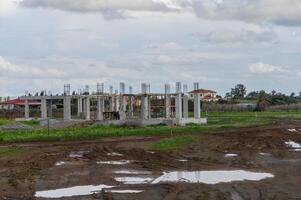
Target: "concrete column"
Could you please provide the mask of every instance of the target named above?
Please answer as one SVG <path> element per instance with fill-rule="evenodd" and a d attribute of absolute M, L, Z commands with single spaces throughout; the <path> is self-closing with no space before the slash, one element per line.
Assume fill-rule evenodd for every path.
<path fill-rule="evenodd" d="M 120 98 L 118 95 L 115 99 L 115 111 L 118 112 L 119 112 L 120 108 Z"/>
<path fill-rule="evenodd" d="M 82 97 L 79 97 L 78 100 L 78 116 L 80 116 L 83 111 L 83 101 Z"/>
<path fill-rule="evenodd" d="M 130 96 L 129 101 L 129 117 L 133 117 L 134 113 L 134 97 L 132 96 Z"/>
<path fill-rule="evenodd" d="M 201 111 L 200 98 L 200 94 L 194 94 L 194 118 L 196 119 L 200 119 L 201 115 Z"/>
<path fill-rule="evenodd" d="M 151 99 L 152 98 L 148 97 L 148 119 L 151 119 Z"/>
<path fill-rule="evenodd" d="M 86 97 L 85 102 L 85 116 L 86 120 L 90 120 L 90 97 Z"/>
<path fill-rule="evenodd" d="M 71 120 L 71 97 L 69 96 L 65 96 L 63 100 L 64 114 L 64 120 L 67 121 Z"/>
<path fill-rule="evenodd" d="M 41 99 L 41 118 L 43 119 L 47 119 L 47 104 L 46 99 L 42 98 L 44 99 Z"/>
<path fill-rule="evenodd" d="M 165 99 L 165 110 L 166 116 L 165 116 L 168 120 L 171 116 L 171 108 L 170 110 L 171 104 L 171 98 L 169 94 L 166 94 Z"/>
<path fill-rule="evenodd" d="M 127 102 L 126 101 L 126 97 L 122 95 L 121 96 L 120 98 L 121 100 L 119 113 L 120 117 L 121 120 L 125 120 L 126 118 L 126 106 Z"/>
<path fill-rule="evenodd" d="M 175 107 L 176 105 L 175 109 L 176 115 L 176 119 L 181 119 L 182 117 L 182 94 L 180 93 L 181 94 L 177 94 L 176 98 Z"/>
<path fill-rule="evenodd" d="M 29 103 L 28 99 L 25 99 L 25 118 L 28 119 L 29 117 Z"/>
<path fill-rule="evenodd" d="M 49 102 L 47 108 L 47 113 L 49 118 L 52 118 L 53 116 L 52 112 L 53 114 L 52 109 L 52 100 L 49 100 Z"/>
<path fill-rule="evenodd" d="M 98 97 L 97 104 L 97 120 L 99 121 L 103 121 L 104 119 L 104 114 L 103 116 L 104 108 L 104 97 Z"/>
<path fill-rule="evenodd" d="M 188 95 L 184 95 L 183 98 L 183 116 L 184 118 L 188 118 L 189 116 L 189 112 L 188 108 L 189 102 L 188 104 L 189 100 Z"/>
<path fill-rule="evenodd" d="M 82 101 L 83 107 L 82 108 L 82 112 L 85 113 L 86 113 L 86 103 L 87 99 L 85 98 L 83 98 Z"/>
<path fill-rule="evenodd" d="M 149 119 L 149 109 L 148 100 L 148 96 L 146 95 L 144 96 L 142 96 L 141 99 L 141 118 L 144 119 Z"/>
<path fill-rule="evenodd" d="M 114 98 L 112 95 L 109 99 L 110 112 L 114 112 L 115 102 Z"/>

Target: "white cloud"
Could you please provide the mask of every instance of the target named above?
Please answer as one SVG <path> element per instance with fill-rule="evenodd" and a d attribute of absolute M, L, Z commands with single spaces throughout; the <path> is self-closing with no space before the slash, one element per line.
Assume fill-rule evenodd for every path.
<path fill-rule="evenodd" d="M 178 55 L 173 55 L 163 54 L 156 56 L 154 62 L 155 64 L 166 65 L 193 65 L 202 63 L 207 61 L 222 60 L 234 59 L 239 57 L 241 55 L 225 54 L 227 53 L 222 54 L 216 53 L 209 53 L 189 52 L 183 52 L 182 54 Z"/>
<path fill-rule="evenodd" d="M 2 57 L 0 57 L 0 70 L 1 72 L 0 77 L 4 77 L 23 78 L 37 78 L 35 77 L 42 78 L 60 78 L 65 75 L 64 72 L 58 69 L 52 68 L 43 69 L 34 67 L 22 66 L 20 66 L 13 64 Z"/>
<path fill-rule="evenodd" d="M 194 11 L 199 17 L 208 19 L 217 20 L 236 20 L 250 22 L 269 22 L 277 24 L 286 25 L 301 25 L 301 0 L 231 0 L 223 1 L 201 0 L 197 0 L 191 1 L 187 0 L 186 5 L 191 7 Z"/>
<path fill-rule="evenodd" d="M 258 74 L 263 74 L 279 72 L 283 72 L 285 71 L 285 67 L 283 66 L 278 66 L 270 64 L 266 64 L 261 62 L 257 63 L 254 63 L 249 65 L 249 68 L 250 72 Z"/>
<path fill-rule="evenodd" d="M 278 42 L 278 37 L 276 33 L 273 30 L 260 28 L 259 26 L 255 26 L 251 28 L 250 27 L 240 30 L 215 30 L 211 32 L 208 34 L 195 34 L 198 39 L 203 40 L 216 43 L 265 43 L 274 43 Z"/>
<path fill-rule="evenodd" d="M 145 48 L 148 49 L 164 50 L 178 50 L 183 48 L 178 44 L 174 42 L 168 42 L 166 43 L 154 43 L 146 45 Z"/>
<path fill-rule="evenodd" d="M 170 11 L 178 11 L 193 12 L 201 18 L 213 20 L 235 20 L 256 23 L 268 22 L 278 24 L 289 26 L 290 25 L 301 25 L 301 0 L 217 0 L 23 0 L 21 5 L 28 7 L 36 7 L 47 8 L 79 12 L 101 12 L 106 19 L 122 18 L 127 17 L 126 11 L 136 12 L 137 11 L 163 12 Z M 0 0 L 3 1 L 11 1 L 9 0 Z"/>
<path fill-rule="evenodd" d="M 78 12 L 98 12 L 102 14 L 105 19 L 117 19 L 126 18 L 130 17 L 124 12 L 131 11 L 143 11 L 160 12 L 164 12 L 176 9 L 171 6 L 175 5 L 168 2 L 151 0 L 23 0 L 20 4 L 26 7 L 39 8 L 46 8 Z"/>
<path fill-rule="evenodd" d="M 17 5 L 18 1 L 19 0 L 0 0 L 0 15 L 2 14 L 6 14 L 10 13 L 15 10 L 18 4 Z"/>

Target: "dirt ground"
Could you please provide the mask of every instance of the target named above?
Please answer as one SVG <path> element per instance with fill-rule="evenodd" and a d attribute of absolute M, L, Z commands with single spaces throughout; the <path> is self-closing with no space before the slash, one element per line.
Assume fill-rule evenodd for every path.
<path fill-rule="evenodd" d="M 36 192 L 77 186 L 106 184 L 113 186 L 117 189 L 141 190 L 141 193 L 131 193 L 123 194 L 110 192 L 105 190 L 94 194 L 61 198 L 66 200 L 73 199 L 77 200 L 88 199 L 130 200 L 134 199 L 153 200 L 169 200 L 173 199 L 184 200 L 210 200 L 217 199 L 234 200 L 281 199 L 286 200 L 301 199 L 301 151 L 295 151 L 284 143 L 290 141 L 301 144 L 301 121 L 294 120 L 276 121 L 271 125 L 215 131 L 199 134 L 200 140 L 190 144 L 180 150 L 165 153 L 149 150 L 150 143 L 168 136 L 106 138 L 90 141 L 50 142 L 40 142 L 9 144 L 0 144 L 2 148 L 6 146 L 16 147 L 16 150 L 0 155 L 0 199 L 48 199 L 35 197 Z M 271 173 L 275 177 L 257 181 L 242 181 L 214 184 L 188 183 L 180 182 L 176 183 L 142 184 L 125 184 L 116 180 L 115 177 L 120 176 L 112 172 L 120 170 L 135 170 L 151 172 L 147 177 L 158 178 L 163 172 L 178 171 L 226 170 L 245 170 L 249 171 Z M 113 165 L 96 163 L 102 161 L 119 161 L 121 160 L 132 161 L 123 165 Z M 238 154 L 234 157 L 226 157 L 226 153 Z M 287 129 L 295 129 L 292 133 Z"/>

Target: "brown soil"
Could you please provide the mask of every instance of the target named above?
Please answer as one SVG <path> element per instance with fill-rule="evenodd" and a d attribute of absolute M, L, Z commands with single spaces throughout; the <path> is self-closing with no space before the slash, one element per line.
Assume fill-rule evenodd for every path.
<path fill-rule="evenodd" d="M 38 142 L 11 144 L 5 146 L 15 146 L 17 150 L 4 155 L 0 153 L 0 199 L 34 199 L 35 192 L 82 185 L 96 185 L 103 184 L 116 186 L 122 189 L 138 189 L 144 192 L 136 194 L 119 194 L 106 192 L 83 196 L 77 196 L 61 199 L 105 199 L 128 200 L 136 199 L 151 200 L 165 199 L 194 200 L 232 199 L 236 200 L 279 199 L 301 199 L 301 152 L 293 151 L 284 144 L 290 140 L 301 144 L 301 121 L 278 121 L 270 125 L 235 129 L 204 133 L 199 134 L 200 140 L 187 146 L 180 150 L 169 152 L 153 152 L 148 147 L 153 142 L 160 139 L 164 136 L 145 137 L 130 137 L 106 138 L 89 141 L 49 142 Z M 113 170 L 124 170 L 122 169 L 134 170 L 151 171 L 153 177 L 159 177 L 164 171 L 184 170 L 188 171 L 197 170 L 217 170 L 240 169 L 252 171 L 272 173 L 276 177 L 259 181 L 248 181 L 216 184 L 216 185 L 177 183 L 125 185 L 114 180 L 115 174 L 111 174 Z M 124 165 L 102 165 L 95 162 L 100 161 L 109 161 L 111 160 L 130 160 L 134 162 Z M 83 157 L 69 157 L 70 152 L 84 151 Z M 226 158 L 224 153 L 237 153 L 237 157 Z M 111 156 L 106 154 L 114 152 L 122 154 L 124 156 Z M 67 164 L 60 166 L 54 166 L 58 161 L 63 161 Z M 294 127 L 298 132 L 291 133 L 287 130 Z M 178 162 L 182 159 L 189 162 Z M 259 153 L 267 153 L 262 155 Z"/>

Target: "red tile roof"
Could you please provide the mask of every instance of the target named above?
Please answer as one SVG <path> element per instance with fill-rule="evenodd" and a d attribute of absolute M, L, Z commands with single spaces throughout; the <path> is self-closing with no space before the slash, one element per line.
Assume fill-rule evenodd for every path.
<path fill-rule="evenodd" d="M 214 93 L 218 93 L 216 91 L 204 89 L 197 89 L 199 90 L 195 90 L 188 92 L 191 94 L 197 93 L 201 94 Z"/>
<path fill-rule="evenodd" d="M 0 102 L 1 105 L 19 105 L 24 106 L 25 104 L 25 100 L 22 100 L 18 98 L 16 99 L 14 99 L 3 102 Z M 41 102 L 34 100 L 29 100 L 29 105 L 41 105 Z"/>

